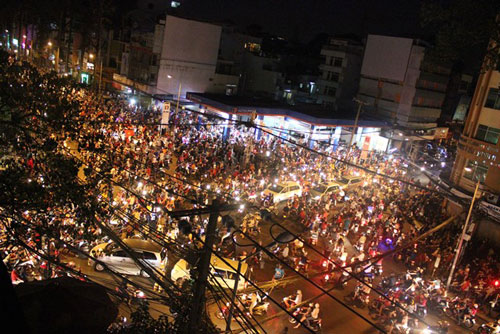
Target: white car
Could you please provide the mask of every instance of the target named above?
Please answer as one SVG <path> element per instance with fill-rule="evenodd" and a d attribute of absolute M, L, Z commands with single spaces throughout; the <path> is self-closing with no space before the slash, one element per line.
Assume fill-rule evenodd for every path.
<path fill-rule="evenodd" d="M 294 197 L 295 195 L 300 196 L 302 195 L 302 188 L 298 183 L 293 181 L 275 184 L 274 184 L 266 189 L 264 192 L 264 197 L 272 194 L 274 199 L 274 203 L 278 203 L 282 201 L 287 200 Z"/>
<path fill-rule="evenodd" d="M 121 274 L 148 276 L 126 252 L 113 242 L 103 243 L 96 246 L 90 251 L 90 255 L 98 259 L 103 262 L 113 270 Z M 164 269 L 167 260 L 166 253 L 162 251 L 162 247 L 150 241 L 138 239 L 124 239 L 123 242 L 132 249 L 140 261 L 144 261 L 145 265 L 149 264 L 157 269 Z M 102 264 L 89 259 L 88 262 L 89 266 L 93 266 L 96 271 L 103 271 L 107 268 Z"/>
<path fill-rule="evenodd" d="M 344 176 L 337 180 L 337 181 L 342 187 L 343 189 L 348 188 L 352 188 L 358 186 L 363 185 L 363 177 L 357 176 Z"/>
<path fill-rule="evenodd" d="M 312 188 L 310 192 L 312 198 L 316 200 L 318 200 L 322 197 L 326 195 L 330 195 L 331 193 L 335 193 L 340 191 L 342 187 L 339 183 L 335 182 L 331 182 L 327 183 L 322 183 Z"/>

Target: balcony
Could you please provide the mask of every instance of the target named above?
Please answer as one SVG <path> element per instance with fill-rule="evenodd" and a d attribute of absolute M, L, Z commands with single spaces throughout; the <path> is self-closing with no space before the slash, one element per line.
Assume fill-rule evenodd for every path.
<path fill-rule="evenodd" d="M 483 164 L 492 165 L 497 165 L 497 167 L 500 167 L 500 159 L 498 158 L 500 150 L 499 145 L 492 144 L 476 139 L 462 135 L 459 141 L 458 146 L 459 153 L 461 153 L 469 159 L 479 162 Z"/>

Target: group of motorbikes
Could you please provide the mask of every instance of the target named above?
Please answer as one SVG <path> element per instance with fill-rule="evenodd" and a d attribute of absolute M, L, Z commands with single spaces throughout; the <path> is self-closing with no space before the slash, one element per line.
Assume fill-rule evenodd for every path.
<path fill-rule="evenodd" d="M 250 293 L 245 293 L 238 295 L 235 301 L 235 305 L 233 308 L 232 320 L 241 321 L 241 317 L 260 316 L 267 314 L 270 302 L 266 301 L 267 297 L 267 294 L 262 294 L 257 291 Z M 231 303 L 227 302 L 225 306 L 221 307 L 219 311 L 215 314 L 218 319 L 228 319 L 231 312 Z"/>
<path fill-rule="evenodd" d="M 306 303 L 302 304 L 302 295 L 299 289 L 296 294 L 284 297 L 282 303 L 283 307 L 289 309 L 293 309 L 292 314 L 289 318 L 289 322 L 292 324 L 296 324 L 299 322 L 306 325 L 308 329 L 318 334 L 321 330 L 322 324 L 322 319 L 319 317 L 315 318 L 311 316 L 315 308 L 319 308 L 319 304 L 310 303 Z M 300 294 L 299 298 L 296 297 Z"/>

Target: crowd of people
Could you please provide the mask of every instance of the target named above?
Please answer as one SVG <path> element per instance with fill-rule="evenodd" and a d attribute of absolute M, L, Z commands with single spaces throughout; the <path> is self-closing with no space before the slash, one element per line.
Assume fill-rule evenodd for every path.
<path fill-rule="evenodd" d="M 360 267 L 366 260 L 398 247 L 405 247 L 393 257 L 402 262 L 409 271 L 420 271 L 428 277 L 441 278 L 446 274 L 453 255 L 458 226 L 452 224 L 431 235 L 424 243 L 411 243 L 417 235 L 436 226 L 447 218 L 442 198 L 432 186 L 420 187 L 409 185 L 412 181 L 403 158 L 392 158 L 380 153 L 355 150 L 346 158 L 347 151 L 313 145 L 313 150 L 291 144 L 279 137 L 263 133 L 258 129 L 238 124 L 227 124 L 217 118 L 185 110 L 171 112 L 169 125 L 159 125 L 161 115 L 153 109 L 130 104 L 124 99 L 101 97 L 84 88 L 71 94 L 80 107 L 79 117 L 80 131 L 76 135 L 68 129 L 54 137 L 61 140 L 57 150 L 84 163 L 79 175 L 83 183 L 87 179 L 97 179 L 99 200 L 108 201 L 113 213 L 110 223 L 122 239 L 144 234 L 140 231 L 162 234 L 166 239 L 193 245 L 194 240 L 203 240 L 208 217 L 201 215 L 183 218 L 192 227 L 185 231 L 179 221 L 168 215 L 168 211 L 197 208 L 210 204 L 213 197 L 218 196 L 228 201 L 251 205 L 245 209 L 264 208 L 302 223 L 304 227 L 303 238 L 312 245 L 321 248 L 326 259 L 335 264 L 332 272 L 338 282 L 347 281 L 349 275 L 338 268 L 337 264 L 363 276 L 371 276 L 374 269 L 388 259 L 379 258 L 374 266 Z M 67 243 L 89 248 L 103 240 L 104 235 L 98 227 L 81 224 L 72 214 L 72 207 L 53 208 L 42 226 L 56 231 L 56 235 L 46 236 L 43 229 L 27 228 L 27 243 L 34 248 L 44 248 L 57 260 L 65 250 Z M 499 264 L 494 253 L 482 244 L 476 252 L 483 257 L 465 260 L 453 280 L 458 293 L 483 305 L 498 297 L 498 287 L 490 283 L 500 276 Z M 61 275 L 60 267 L 48 265 L 33 253 L 7 242 L 11 238 L 4 234 L 3 259 L 11 271 L 13 283 Z M 300 184 L 302 192 L 285 203 L 284 208 L 277 207 L 263 193 L 270 185 L 292 180 Z M 303 271 L 310 271 L 308 250 L 301 241 L 282 246 L 279 256 Z M 319 185 L 348 175 L 361 177 L 363 181 L 355 187 L 346 187 L 317 199 L 310 196 L 310 190 Z M 233 221 L 219 227 L 218 236 L 221 241 L 240 224 Z M 346 167 L 341 159 L 348 159 L 360 167 Z M 32 222 L 39 219 L 26 212 L 23 219 Z M 379 175 L 363 171 L 368 167 Z M 42 274 L 28 277 L 31 271 Z"/>

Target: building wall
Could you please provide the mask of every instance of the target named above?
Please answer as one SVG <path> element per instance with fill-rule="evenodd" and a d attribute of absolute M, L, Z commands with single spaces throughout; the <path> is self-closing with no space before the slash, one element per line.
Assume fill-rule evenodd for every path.
<path fill-rule="evenodd" d="M 260 56 L 248 51 L 244 53 L 243 60 L 243 76 L 241 84 L 241 88 L 244 93 L 258 93 L 274 97 L 278 90 L 277 89 L 283 80 L 283 76 L 278 67 L 278 59 Z"/>
<path fill-rule="evenodd" d="M 428 65 L 425 56 L 425 47 L 412 39 L 373 35 L 369 35 L 366 44 L 363 60 L 359 90 L 359 98 L 369 103 L 366 108 L 375 112 L 391 123 L 396 123 L 405 127 L 414 128 L 435 127 L 441 112 L 441 106 L 445 96 L 446 85 L 448 77 L 440 73 L 434 73 L 428 69 L 433 67 Z"/>
<path fill-rule="evenodd" d="M 332 38 L 329 43 L 322 48 L 321 53 L 325 61 L 320 66 L 321 75 L 318 81 L 318 102 L 325 105 L 331 106 L 335 109 L 341 108 L 344 109 L 350 109 L 354 107 L 353 99 L 358 91 L 362 52 L 362 46 L 352 41 Z"/>
<path fill-rule="evenodd" d="M 162 51 L 159 64 L 159 69 L 157 81 L 157 94 L 176 94 L 180 83 L 181 86 L 181 95 L 184 97 L 186 92 L 205 92 L 211 85 L 211 83 L 214 79 L 221 32 L 221 27 L 212 24 L 184 19 L 172 16 L 167 16 L 165 24 L 165 30 L 163 36 Z"/>
<path fill-rule="evenodd" d="M 497 89 L 500 85 L 500 71 L 489 70 L 480 74 L 470 106 L 463 132 L 458 144 L 457 155 L 451 177 L 452 182 L 469 191 L 473 191 L 476 182 L 478 177 L 476 171 L 471 175 L 465 168 L 472 168 L 476 170 L 478 165 L 481 171 L 485 172 L 483 184 L 483 189 L 497 194 L 500 193 L 500 138 L 496 144 L 485 141 L 481 138 L 478 138 L 478 130 L 480 125 L 487 126 L 493 128 L 500 129 L 500 110 L 486 107 L 484 107 L 491 87 Z"/>

